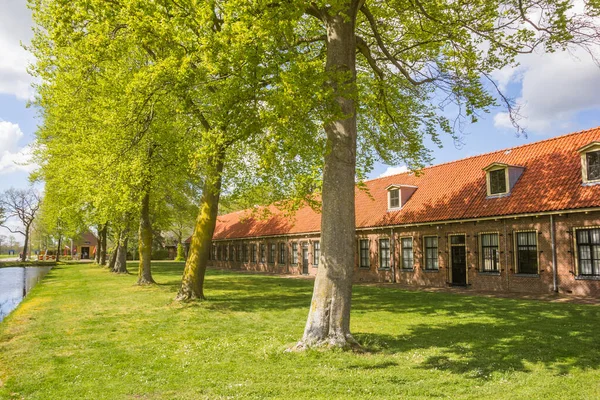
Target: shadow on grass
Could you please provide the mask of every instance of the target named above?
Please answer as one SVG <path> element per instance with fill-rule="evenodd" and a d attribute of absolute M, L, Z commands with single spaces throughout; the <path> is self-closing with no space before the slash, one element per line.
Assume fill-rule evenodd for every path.
<path fill-rule="evenodd" d="M 358 341 L 382 353 L 411 353 L 425 356 L 420 367 L 426 370 L 446 370 L 474 378 L 487 379 L 494 372 L 528 371 L 528 364 L 540 364 L 560 375 L 568 374 L 573 368 L 586 369 L 596 369 L 600 367 L 600 342 L 597 338 L 597 333 L 600 329 L 600 308 L 593 306 L 548 303 L 541 301 L 485 298 L 473 296 L 419 292 L 407 292 L 359 287 L 356 291 L 354 312 L 387 311 L 401 313 L 409 318 L 417 315 L 432 322 L 409 325 L 407 334 L 398 336 L 373 333 L 354 334 Z M 434 348 L 435 355 L 424 355 Z"/>
<path fill-rule="evenodd" d="M 444 370 L 478 379 L 488 379 L 493 372 L 528 372 L 529 364 L 540 364 L 560 375 L 567 374 L 574 369 L 600 369 L 600 306 L 553 303 L 543 301 L 491 298 L 460 294 L 408 291 L 356 285 L 353 294 L 353 316 L 366 315 L 377 323 L 397 324 L 405 327 L 406 334 L 396 336 L 382 333 L 354 333 L 357 340 L 370 350 L 384 354 L 411 353 L 423 358 L 419 366 L 425 370 Z M 308 309 L 312 293 L 313 281 L 248 274 L 241 274 L 231 271 L 208 269 L 205 288 L 210 301 L 203 303 L 190 303 L 189 306 L 236 312 L 285 312 Z M 156 272 L 164 277 L 177 276 L 173 281 L 163 284 L 175 294 L 183 268 L 181 264 L 156 264 Z M 390 361 L 372 366 L 349 365 L 350 369 L 381 369 L 396 366 L 395 362 Z"/>

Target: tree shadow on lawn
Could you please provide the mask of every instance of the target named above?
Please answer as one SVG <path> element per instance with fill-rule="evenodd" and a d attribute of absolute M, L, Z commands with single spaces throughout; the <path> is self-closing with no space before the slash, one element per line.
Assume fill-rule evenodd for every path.
<path fill-rule="evenodd" d="M 528 371 L 528 363 L 540 363 L 558 375 L 567 374 L 574 369 L 596 369 L 600 367 L 600 340 L 595 339 L 600 331 L 600 306 L 554 303 L 544 301 L 495 298 L 464 294 L 423 292 L 355 285 L 353 296 L 353 317 L 370 318 L 371 313 L 388 313 L 375 322 L 402 325 L 409 333 L 405 335 L 394 335 L 379 333 L 355 333 L 356 338 L 369 349 L 386 354 L 413 352 L 434 353 L 425 356 L 420 365 L 425 370 L 438 369 L 466 375 L 473 378 L 486 379 L 494 372 Z M 310 303 L 313 281 L 248 274 L 239 274 L 235 271 L 209 269 L 207 273 L 206 290 L 209 301 L 204 303 L 189 303 L 191 307 L 200 306 L 224 311 L 245 312 L 269 312 L 298 310 L 307 311 Z M 182 267 L 175 264 L 164 264 L 160 266 L 160 275 L 181 275 Z M 163 284 L 175 294 L 180 283 L 179 279 Z M 393 366 L 393 363 L 387 363 L 380 368 Z"/>
<path fill-rule="evenodd" d="M 431 351 L 435 355 L 425 355 L 420 368 L 446 370 L 473 378 L 488 379 L 493 372 L 529 372 L 527 363 L 542 364 L 557 375 L 567 374 L 574 369 L 598 369 L 600 365 L 600 342 L 597 338 L 600 327 L 600 308 L 593 306 L 551 303 L 539 301 L 486 298 L 465 295 L 391 291 L 386 295 L 377 291 L 371 296 L 361 288 L 354 303 L 356 312 L 379 311 L 395 311 L 408 317 L 419 315 L 421 321 L 431 318 L 431 323 L 426 322 L 408 326 L 408 335 L 396 335 L 369 333 L 356 333 L 357 340 L 384 353 L 404 353 L 408 352 L 427 353 Z M 398 315 L 401 324 L 402 315 Z"/>

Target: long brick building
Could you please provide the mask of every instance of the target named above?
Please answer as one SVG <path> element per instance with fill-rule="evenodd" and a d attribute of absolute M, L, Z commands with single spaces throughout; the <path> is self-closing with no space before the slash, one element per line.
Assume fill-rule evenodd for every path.
<path fill-rule="evenodd" d="M 600 296 L 600 127 L 534 143 L 425 168 L 421 174 L 405 173 L 367 181 L 365 190 L 356 189 L 356 251 L 354 280 L 366 282 L 391 282 L 424 287 L 465 286 L 480 290 L 535 293 L 559 292 L 593 296 Z M 213 239 L 212 265 L 236 269 L 316 275 L 321 249 L 319 240 L 320 214 L 306 206 L 290 218 L 272 205 L 268 219 L 255 219 L 249 211 L 242 211 L 219 216 Z"/>

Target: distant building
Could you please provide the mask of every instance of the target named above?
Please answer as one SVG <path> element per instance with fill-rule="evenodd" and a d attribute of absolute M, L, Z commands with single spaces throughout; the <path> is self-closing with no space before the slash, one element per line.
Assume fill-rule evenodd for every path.
<path fill-rule="evenodd" d="M 73 253 L 73 257 L 77 259 L 92 259 L 95 255 L 98 244 L 98 240 L 94 234 L 90 232 L 85 232 L 80 237 L 73 241 L 73 245 L 72 249 Z"/>
<path fill-rule="evenodd" d="M 554 291 L 590 296 L 600 296 L 600 127 L 534 143 L 425 168 L 419 176 L 409 172 L 364 182 L 368 191 L 356 189 L 356 247 L 354 271 L 354 281 L 377 282 L 392 282 L 421 287 L 465 286 L 480 290 L 531 293 L 548 293 Z M 271 216 L 265 220 L 256 219 L 244 211 L 219 216 L 213 238 L 211 261 L 212 266 L 270 272 L 315 275 L 320 262 L 320 214 L 307 207 L 301 208 L 291 219 L 275 206 L 270 206 Z"/>

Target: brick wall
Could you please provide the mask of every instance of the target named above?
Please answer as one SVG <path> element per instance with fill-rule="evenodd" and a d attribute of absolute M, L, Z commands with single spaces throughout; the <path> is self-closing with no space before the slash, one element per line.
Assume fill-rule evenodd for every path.
<path fill-rule="evenodd" d="M 553 280 L 550 215 L 516 218 L 445 224 L 435 224 L 417 227 L 372 229 L 357 232 L 354 278 L 356 282 L 391 282 L 420 287 L 442 287 L 451 285 L 452 280 L 451 255 L 451 235 L 464 235 L 465 241 L 467 286 L 476 290 L 512 292 L 539 294 L 553 292 Z M 302 246 L 308 245 L 308 275 L 316 275 L 318 268 L 313 265 L 314 242 L 320 239 L 315 235 L 258 239 L 244 241 L 237 240 L 215 242 L 215 244 L 226 246 L 244 243 L 257 244 L 257 262 L 238 262 L 234 253 L 234 260 L 210 261 L 210 265 L 227 268 L 285 274 L 302 274 Z M 600 226 L 600 212 L 554 215 L 557 249 L 557 271 L 559 292 L 582 296 L 600 296 L 600 280 L 581 279 L 576 276 L 575 249 L 573 230 L 579 227 Z M 516 265 L 515 236 L 517 231 L 533 231 L 537 240 L 538 274 L 519 274 Z M 481 272 L 480 233 L 498 233 L 498 272 Z M 438 270 L 426 270 L 424 242 L 425 236 L 433 236 L 438 238 Z M 401 238 L 412 238 L 413 252 L 413 269 L 403 269 Z M 390 239 L 390 268 L 380 269 L 379 239 Z M 369 267 L 359 267 L 359 243 L 360 239 L 369 241 Z M 286 263 L 279 264 L 279 245 L 282 241 L 286 246 Z M 276 243 L 275 263 L 268 263 L 269 243 Z M 291 264 L 291 249 L 294 242 L 298 244 L 298 264 Z M 265 244 L 265 262 L 260 262 L 260 244 Z"/>

